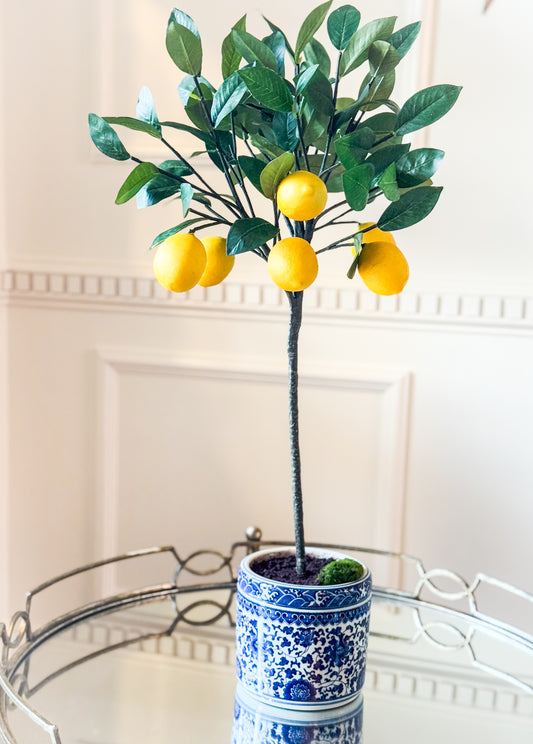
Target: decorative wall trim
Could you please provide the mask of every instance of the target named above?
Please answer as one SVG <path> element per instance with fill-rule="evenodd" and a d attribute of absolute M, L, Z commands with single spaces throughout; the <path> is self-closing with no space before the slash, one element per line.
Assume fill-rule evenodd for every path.
<path fill-rule="evenodd" d="M 375 693 L 401 697 L 412 702 L 421 701 L 434 704 L 452 704 L 458 708 L 476 709 L 482 714 L 489 713 L 528 717 L 533 716 L 533 698 L 527 694 L 499 684 L 487 677 L 454 665 L 421 659 L 415 662 L 410 658 L 393 653 L 370 650 L 365 685 L 365 697 Z M 209 665 L 227 669 L 229 674 L 233 671 L 235 648 L 232 630 L 217 628 L 205 630 L 184 630 L 169 636 L 142 641 L 128 647 L 128 653 L 156 654 L 173 661 Z M 100 647 L 129 640 L 144 633 L 154 633 L 159 621 L 151 615 L 149 622 L 140 612 L 137 619 L 132 612 L 126 625 L 111 619 L 85 625 L 74 626 L 67 637 L 70 641 L 84 646 L 93 645 Z M 162 631 L 165 625 L 164 619 L 160 617 L 159 622 Z"/>
<path fill-rule="evenodd" d="M 116 311 L 229 316 L 255 317 L 259 315 L 286 319 L 287 312 L 285 294 L 272 283 L 241 283 L 229 281 L 212 288 L 196 287 L 188 293 L 176 294 L 163 289 L 154 278 L 143 277 L 20 270 L 0 271 L 0 299 L 6 304 L 78 310 L 107 309 Z M 325 322 L 355 322 L 395 324 L 399 323 L 409 326 L 432 325 L 466 329 L 513 332 L 531 334 L 533 330 L 533 296 L 526 296 L 449 292 L 405 292 L 400 295 L 389 297 L 375 295 L 364 289 L 325 287 L 311 287 L 306 292 L 306 315 Z"/>
<path fill-rule="evenodd" d="M 101 540 L 97 553 L 101 555 L 115 555 L 122 551 L 117 539 L 119 522 L 118 451 L 120 444 L 119 404 L 121 380 L 129 373 L 151 376 L 169 375 L 180 378 L 186 377 L 215 380 L 243 380 L 261 384 L 286 385 L 286 370 L 266 359 L 254 360 L 225 361 L 219 357 L 211 359 L 177 359 L 165 352 L 158 353 L 151 350 L 99 349 L 100 371 L 99 396 L 100 440 L 98 448 L 98 469 L 101 499 L 96 532 Z M 409 420 L 410 374 L 404 370 L 384 368 L 345 370 L 331 367 L 300 375 L 300 386 L 305 387 L 334 388 L 348 391 L 364 391 L 381 396 L 381 412 L 378 461 L 386 464 L 380 469 L 376 492 L 376 509 L 378 516 L 373 527 L 372 544 L 397 552 L 403 551 L 403 535 L 405 516 L 405 483 Z M 110 566 L 103 577 L 103 593 L 113 593 L 120 590 L 117 584 L 115 566 Z M 388 578 L 391 585 L 397 585 L 399 580 L 395 563 Z"/>

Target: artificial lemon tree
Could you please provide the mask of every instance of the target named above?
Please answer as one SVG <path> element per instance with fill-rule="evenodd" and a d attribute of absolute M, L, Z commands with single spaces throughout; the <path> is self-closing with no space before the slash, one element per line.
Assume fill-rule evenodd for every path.
<path fill-rule="evenodd" d="M 430 147 L 413 148 L 407 136 L 444 116 L 455 103 L 461 88 L 446 84 L 435 85 L 415 93 L 401 107 L 392 99 L 398 66 L 418 36 L 420 22 L 396 29 L 396 17 L 379 18 L 362 25 L 359 10 L 348 4 L 331 11 L 332 0 L 317 6 L 305 19 L 292 45 L 288 35 L 266 18 L 267 34 L 261 39 L 246 31 L 246 14 L 237 21 L 222 43 L 221 80 L 217 87 L 202 75 L 202 42 L 195 22 L 186 13 L 173 8 L 167 27 L 166 44 L 169 55 L 184 76 L 177 89 L 189 123 L 159 120 L 150 91 L 142 88 L 135 117 L 105 117 L 89 114 L 90 133 L 95 145 L 110 158 L 136 163 L 117 194 L 116 203 L 121 204 L 135 197 L 140 208 L 169 199 L 180 199 L 183 219 L 155 237 L 154 275 L 167 289 L 178 292 L 219 283 L 229 274 L 236 256 L 249 251 L 266 262 L 271 279 L 286 292 L 290 308 L 288 347 L 290 430 L 297 572 L 305 572 L 305 553 L 298 418 L 298 338 L 302 317 L 303 291 L 317 278 L 319 254 L 335 249 L 347 250 L 348 278 L 358 273 L 371 290 L 382 295 L 400 293 L 408 279 L 408 265 L 392 234 L 425 218 L 435 206 L 442 190 L 431 181 L 445 153 Z M 140 160 L 126 149 L 115 129 L 115 125 L 143 132 L 160 141 L 172 157 L 157 163 Z M 227 187 L 222 194 L 193 165 L 199 152 L 207 156 L 224 177 Z M 180 152 L 172 142 L 175 131 L 188 133 L 196 144 L 194 154 Z M 364 208 L 380 197 L 387 203 L 377 222 L 364 221 Z M 272 220 L 267 220 L 255 214 L 260 200 L 272 202 Z M 325 21 L 332 54 L 315 36 Z M 227 238 L 202 234 L 215 228 L 225 231 Z"/>

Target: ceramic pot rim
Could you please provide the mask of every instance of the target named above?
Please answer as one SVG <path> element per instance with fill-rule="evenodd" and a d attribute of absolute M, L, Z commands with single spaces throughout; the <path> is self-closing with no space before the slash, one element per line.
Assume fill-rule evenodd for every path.
<path fill-rule="evenodd" d="M 277 547 L 267 548 L 254 552 L 242 559 L 241 564 L 241 568 L 247 573 L 259 581 L 268 583 L 277 586 L 288 586 L 293 588 L 302 590 L 323 589 L 333 590 L 356 586 L 368 580 L 371 574 L 367 566 L 360 560 L 334 549 L 311 547 L 306 551 L 307 554 L 322 557 L 330 557 L 335 560 L 346 558 L 350 558 L 360 564 L 364 569 L 363 575 L 357 580 L 340 584 L 322 585 L 317 585 L 294 584 L 274 579 L 258 574 L 252 569 L 251 564 L 259 558 L 275 553 L 295 554 L 295 547 L 287 546 Z"/>

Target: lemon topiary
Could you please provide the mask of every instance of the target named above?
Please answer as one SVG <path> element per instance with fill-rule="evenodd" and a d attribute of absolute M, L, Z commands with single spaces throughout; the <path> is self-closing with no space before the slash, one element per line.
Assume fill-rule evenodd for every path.
<path fill-rule="evenodd" d="M 358 274 L 369 289 L 381 295 L 401 292 L 410 272 L 407 263 L 393 236 L 430 215 L 443 190 L 431 181 L 445 153 L 435 148 L 412 146 L 410 134 L 439 120 L 452 108 L 460 92 L 459 86 L 438 83 L 417 92 L 400 105 L 393 100 L 398 67 L 419 34 L 419 22 L 396 29 L 396 17 L 379 18 L 362 25 L 358 8 L 345 4 L 332 10 L 332 0 L 328 0 L 309 12 L 297 34 L 286 34 L 269 21 L 264 38 L 247 32 L 244 15 L 222 41 L 221 78 L 212 82 L 204 77 L 201 35 L 192 17 L 174 7 L 166 28 L 166 48 L 174 64 L 185 75 L 177 88 L 188 122 L 160 121 L 150 90 L 142 88 L 134 117 L 105 117 L 89 114 L 90 135 L 97 148 L 110 158 L 135 164 L 117 194 L 116 203 L 124 204 L 135 198 L 139 208 L 167 201 L 172 216 L 176 199 L 183 211 L 151 244 L 157 251 L 153 264 L 156 277 L 169 290 L 182 293 L 196 284 L 208 288 L 225 280 L 237 256 L 248 252 L 267 262 L 270 279 L 286 293 L 290 309 L 288 353 L 290 437 L 297 565 L 302 575 L 305 563 L 298 422 L 297 344 L 302 317 L 303 291 L 317 279 L 319 254 L 346 249 L 349 279 Z M 147 160 L 130 153 L 115 127 L 143 132 L 159 143 L 169 159 Z M 387 203 L 375 222 L 368 222 L 364 210 L 379 198 Z M 218 170 L 224 186 L 210 178 L 193 153 Z M 333 58 L 316 36 L 325 21 Z M 203 237 L 204 246 L 195 235 L 215 229 L 226 237 Z M 176 146 L 175 136 L 190 137 L 190 147 Z"/>

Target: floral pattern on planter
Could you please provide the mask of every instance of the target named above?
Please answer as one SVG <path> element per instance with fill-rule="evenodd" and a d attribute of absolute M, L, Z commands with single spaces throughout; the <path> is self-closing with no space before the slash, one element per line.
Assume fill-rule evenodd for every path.
<path fill-rule="evenodd" d="M 255 702 L 239 685 L 236 695 L 231 744 L 360 744 L 362 735 L 363 707 L 362 698 L 353 703 L 326 713 L 303 713 L 285 710 Z"/>
<path fill-rule="evenodd" d="M 249 567 L 250 560 L 245 558 L 239 572 L 237 603 L 237 676 L 246 689 L 258 698 L 273 705 L 311 710 L 341 705 L 353 699 L 360 691 L 364 683 L 370 607 L 371 578 L 368 572 L 354 585 L 347 586 L 315 588 L 281 585 L 253 574 Z M 287 597 L 291 597 L 297 609 L 287 607 L 284 603 Z M 345 606 L 347 591 L 354 599 L 350 607 Z M 281 604 L 278 608 L 271 599 L 275 595 L 281 598 Z M 317 603 L 317 595 L 326 602 L 321 608 Z M 268 595 L 264 590 L 264 586 L 273 588 Z M 305 607 L 306 597 L 310 607 Z"/>

